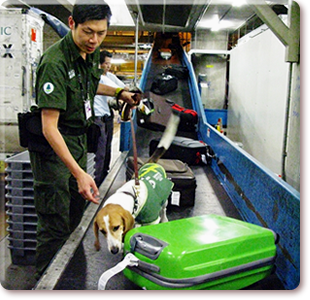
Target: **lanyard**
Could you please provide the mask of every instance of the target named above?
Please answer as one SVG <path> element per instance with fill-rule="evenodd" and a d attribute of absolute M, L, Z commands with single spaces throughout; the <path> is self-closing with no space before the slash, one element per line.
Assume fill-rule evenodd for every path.
<path fill-rule="evenodd" d="M 75 62 L 74 66 L 75 72 L 77 76 L 80 87 L 81 97 L 81 99 L 85 102 L 89 100 L 90 100 L 90 79 L 89 81 L 90 75 L 88 69 L 89 69 L 87 65 L 86 68 L 86 98 L 85 96 L 84 85 L 83 87 L 82 77 L 81 73 L 78 72 L 78 68 L 77 64 L 79 63 Z"/>
<path fill-rule="evenodd" d="M 89 66 L 86 61 L 86 96 L 85 93 L 81 73 L 78 72 L 78 65 L 76 61 L 74 65 L 76 76 L 77 76 L 80 87 L 81 98 L 84 104 L 84 109 L 86 120 L 89 120 L 92 116 L 92 111 L 90 97 L 90 77 Z"/>

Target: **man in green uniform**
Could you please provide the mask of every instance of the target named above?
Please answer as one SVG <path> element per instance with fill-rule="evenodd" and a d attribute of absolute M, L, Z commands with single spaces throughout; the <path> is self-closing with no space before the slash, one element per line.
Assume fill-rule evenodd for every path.
<path fill-rule="evenodd" d="M 53 150 L 46 153 L 29 150 L 34 180 L 34 192 L 35 204 L 38 217 L 37 234 L 36 268 L 37 268 L 36 279 L 41 276 L 54 256 L 77 226 L 81 220 L 87 200 L 98 204 L 99 191 L 93 179 L 86 171 L 87 150 L 86 130 L 93 117 L 93 99 L 96 94 L 116 96 L 131 105 L 136 104 L 133 98 L 134 94 L 104 85 L 99 84 L 100 75 L 99 64 L 99 47 L 106 35 L 111 15 L 110 7 L 104 3 L 100 5 L 90 5 L 91 1 L 86 5 L 75 5 L 72 14 L 69 18 L 70 32 L 62 39 L 47 50 L 42 57 L 37 70 L 36 93 L 37 110 L 41 113 L 43 135 Z"/>

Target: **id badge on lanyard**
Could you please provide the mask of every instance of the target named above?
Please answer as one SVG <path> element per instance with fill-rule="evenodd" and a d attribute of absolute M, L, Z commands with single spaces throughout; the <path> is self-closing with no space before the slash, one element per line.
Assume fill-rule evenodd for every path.
<path fill-rule="evenodd" d="M 90 97 L 90 82 L 91 81 L 87 80 L 86 87 L 86 98 L 85 95 L 82 80 L 81 74 L 80 73 L 76 73 L 78 74 L 78 79 L 80 86 L 81 94 L 81 98 L 84 99 L 84 108 L 86 120 L 89 120 L 92 116 L 92 111 Z M 89 76 L 87 75 L 86 77 L 88 78 Z M 77 66 L 76 69 L 77 71 Z"/>
<path fill-rule="evenodd" d="M 84 103 L 84 107 L 85 111 L 86 119 L 87 120 L 92 117 L 92 111 L 91 106 L 89 98 L 88 100 L 85 100 Z"/>
<path fill-rule="evenodd" d="M 87 80 L 87 85 L 86 83 L 87 87 L 86 96 L 87 96 L 86 100 L 84 102 L 85 113 L 86 119 L 87 120 L 92 117 L 92 111 L 90 97 L 89 92 L 90 94 L 90 82 L 91 81 Z"/>

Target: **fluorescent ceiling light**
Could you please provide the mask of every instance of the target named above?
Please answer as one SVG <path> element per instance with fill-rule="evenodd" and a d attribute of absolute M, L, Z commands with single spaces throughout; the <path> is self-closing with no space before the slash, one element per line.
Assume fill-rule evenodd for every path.
<path fill-rule="evenodd" d="M 109 6 L 112 12 L 112 17 L 110 21 L 111 26 L 115 25 L 120 26 L 135 26 L 134 22 L 132 18 L 126 5 L 125 0 L 105 0 L 105 1 Z M 68 1 L 73 5 L 75 4 L 76 0 L 66 0 Z M 100 0 L 101 1 L 98 0 L 98 4 L 103 2 Z M 86 4 L 87 3 L 89 1 L 85 0 Z"/>
<path fill-rule="evenodd" d="M 246 5 L 246 0 L 233 0 L 232 5 L 232 6 L 236 7 L 240 7 L 244 5 Z"/>
<path fill-rule="evenodd" d="M 110 24 L 111 26 L 115 25 L 120 26 L 135 26 L 134 22 L 130 14 L 126 4 L 124 0 L 105 0 L 105 2 L 109 5 L 112 12 L 112 16 Z"/>
<path fill-rule="evenodd" d="M 118 58 L 111 58 L 111 64 L 122 64 L 126 62 L 124 59 Z"/>
<path fill-rule="evenodd" d="M 198 25 L 199 28 L 212 28 L 217 26 L 219 22 L 219 16 L 216 14 L 215 14 L 208 20 L 201 20 Z"/>
<path fill-rule="evenodd" d="M 217 25 L 212 27 L 211 30 L 211 31 L 215 32 L 220 30 L 220 27 L 218 23 Z"/>
<path fill-rule="evenodd" d="M 219 22 L 217 23 L 219 24 L 217 24 L 211 28 L 211 31 L 217 31 L 231 28 L 233 26 L 233 22 L 228 20 L 223 20 Z"/>

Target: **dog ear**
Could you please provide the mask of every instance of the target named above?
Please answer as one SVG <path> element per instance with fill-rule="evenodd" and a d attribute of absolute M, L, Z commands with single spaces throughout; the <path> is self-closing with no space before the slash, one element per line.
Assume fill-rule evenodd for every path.
<path fill-rule="evenodd" d="M 122 220 L 123 218 L 124 230 L 123 235 L 125 234 L 134 227 L 134 225 L 135 221 L 133 217 L 127 210 L 123 210 L 122 215 L 121 213 Z"/>

